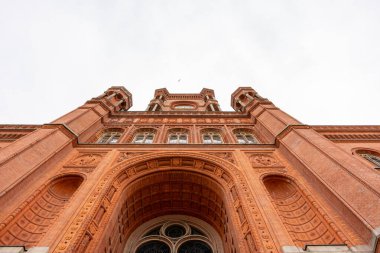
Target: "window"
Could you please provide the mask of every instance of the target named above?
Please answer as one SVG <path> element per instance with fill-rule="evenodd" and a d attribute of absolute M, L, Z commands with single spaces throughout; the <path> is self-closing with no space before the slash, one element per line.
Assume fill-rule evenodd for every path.
<path fill-rule="evenodd" d="M 379 170 L 380 168 L 380 157 L 379 155 L 367 152 L 359 153 L 360 157 L 361 156 L 370 162 L 378 167 Z"/>
<path fill-rule="evenodd" d="M 133 143 L 138 144 L 149 144 L 153 143 L 154 136 L 154 132 L 152 131 L 146 130 L 148 131 L 142 131 L 137 133 L 134 138 Z"/>
<path fill-rule="evenodd" d="M 204 145 L 205 144 L 222 144 L 223 142 L 223 141 L 219 133 L 214 131 L 210 132 L 205 132 L 202 136 Z"/>
<path fill-rule="evenodd" d="M 194 106 L 190 105 L 178 105 L 174 107 L 175 109 L 180 110 L 190 110 L 194 109 Z"/>
<path fill-rule="evenodd" d="M 147 232 L 139 233 L 140 234 L 135 233 L 133 240 L 127 241 L 125 252 L 130 253 L 206 253 L 221 252 L 217 245 L 222 242 L 216 233 L 212 228 L 206 225 L 208 229 L 204 230 L 206 228 L 200 226 L 196 219 L 177 220 L 178 216 L 173 216 L 177 218 L 177 219 L 169 220 L 165 220 L 163 219 L 171 216 L 165 216 L 154 220 L 160 219 L 159 224 L 155 223 L 153 227 L 149 228 L 149 222 L 142 225 Z"/>
<path fill-rule="evenodd" d="M 117 143 L 121 136 L 122 132 L 118 131 L 107 131 L 102 134 L 102 136 L 98 139 L 97 143 L 102 144 L 113 144 Z"/>
<path fill-rule="evenodd" d="M 186 129 L 173 129 L 169 131 L 168 138 L 168 143 L 171 144 L 187 144 L 188 142 L 188 133 Z"/>
<path fill-rule="evenodd" d="M 249 132 L 245 131 L 235 131 L 235 135 L 238 143 L 241 144 L 257 144 L 259 143 L 255 137 L 254 136 L 254 135 Z"/>

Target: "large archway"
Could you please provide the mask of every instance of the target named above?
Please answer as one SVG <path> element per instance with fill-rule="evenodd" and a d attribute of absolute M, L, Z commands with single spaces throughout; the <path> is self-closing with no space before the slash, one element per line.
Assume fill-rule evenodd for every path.
<path fill-rule="evenodd" d="M 134 231 L 141 225 L 155 218 L 167 215 L 181 215 L 193 217 L 202 220 L 211 226 L 223 240 L 224 244 L 221 250 L 218 251 L 214 250 L 213 253 L 231 252 L 235 249 L 236 239 L 233 226 L 231 222 L 232 213 L 228 209 L 226 202 L 229 201 L 222 187 L 212 178 L 193 171 L 173 169 L 157 171 L 142 176 L 132 182 L 121 192 L 118 206 L 113 211 L 111 216 L 118 217 L 114 224 L 112 229 L 103 235 L 108 238 L 108 245 L 102 245 L 98 247 L 96 251 L 103 252 L 108 252 L 111 247 L 113 252 L 120 252 L 126 242 Z M 119 237 L 118 241 L 114 241 L 115 237 Z M 215 245 L 211 245 L 213 249 L 216 249 Z M 172 253 L 177 252 L 171 249 Z M 110 223 L 108 227 L 112 227 Z"/>
<path fill-rule="evenodd" d="M 54 252 L 65 252 L 69 250 L 76 252 L 122 252 L 124 246 L 131 233 L 145 222 L 163 215 L 185 215 L 201 219 L 214 228 L 223 240 L 223 253 L 248 252 L 263 252 L 263 246 L 271 253 L 276 252 L 260 213 L 241 173 L 234 165 L 214 156 L 202 154 L 162 152 L 157 154 L 142 155 L 121 161 L 110 168 L 99 182 L 78 216 L 67 231 L 68 236 L 60 242 Z M 91 215 L 82 220 L 89 211 Z"/>

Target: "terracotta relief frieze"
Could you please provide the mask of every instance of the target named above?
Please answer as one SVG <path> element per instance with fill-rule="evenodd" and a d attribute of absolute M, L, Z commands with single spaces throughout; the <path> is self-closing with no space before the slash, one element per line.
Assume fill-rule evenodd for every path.
<path fill-rule="evenodd" d="M 227 118 L 207 118 L 177 117 L 169 117 L 171 118 L 166 117 L 148 118 L 143 117 L 141 118 L 111 118 L 105 123 L 108 124 L 133 124 L 131 123 L 138 124 L 252 124 L 252 120 L 248 118 L 246 119 L 239 119 L 233 118 L 235 119 Z"/>
<path fill-rule="evenodd" d="M 210 154 L 211 155 L 216 156 L 223 159 L 228 161 L 234 164 L 236 164 L 236 162 L 234 158 L 232 153 L 230 152 L 206 152 L 206 154 Z"/>
<path fill-rule="evenodd" d="M 279 160 L 274 154 L 270 153 L 246 153 L 247 157 L 248 156 L 251 163 L 252 167 L 256 168 L 259 167 L 283 167 L 283 166 Z"/>
<path fill-rule="evenodd" d="M 70 161 L 63 166 L 66 167 L 95 167 L 99 164 L 103 157 L 104 157 L 105 153 L 80 153 Z"/>
<path fill-rule="evenodd" d="M 150 153 L 148 152 L 121 152 L 117 158 L 115 162 L 118 163 L 120 163 L 124 161 L 135 157 L 138 156 Z"/>
<path fill-rule="evenodd" d="M 203 126 L 198 126 L 199 129 L 223 129 L 223 126 L 221 125 L 214 125 L 210 126 L 206 125 L 201 125 Z"/>
<path fill-rule="evenodd" d="M 86 173 L 90 173 L 94 171 L 94 170 L 98 165 L 104 157 L 106 153 L 104 152 L 101 152 L 97 153 L 80 153 L 76 155 L 76 156 L 63 166 L 63 170 L 66 171 L 77 171 Z"/>

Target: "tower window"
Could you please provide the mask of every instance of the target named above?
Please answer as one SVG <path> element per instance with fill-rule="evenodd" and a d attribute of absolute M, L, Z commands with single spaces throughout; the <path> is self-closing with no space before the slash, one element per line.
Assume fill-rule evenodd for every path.
<path fill-rule="evenodd" d="M 361 156 L 370 162 L 378 167 L 377 169 L 380 169 L 380 156 L 376 154 L 370 153 L 364 152 L 366 153 L 359 153 L 360 157 Z"/>
<path fill-rule="evenodd" d="M 102 144 L 113 144 L 117 143 L 120 138 L 122 133 L 121 132 L 111 131 L 105 131 L 98 140 L 97 143 Z"/>
<path fill-rule="evenodd" d="M 175 109 L 180 110 L 190 110 L 194 109 L 194 106 L 190 105 L 179 105 L 175 106 Z"/>
<path fill-rule="evenodd" d="M 145 131 L 141 132 L 138 132 L 135 136 L 133 143 L 138 144 L 149 144 L 153 143 L 154 137 L 154 132 L 152 131 Z"/>
<path fill-rule="evenodd" d="M 205 144 L 222 144 L 223 142 L 223 141 L 219 133 L 215 132 L 207 132 L 202 135 L 204 145 Z"/>

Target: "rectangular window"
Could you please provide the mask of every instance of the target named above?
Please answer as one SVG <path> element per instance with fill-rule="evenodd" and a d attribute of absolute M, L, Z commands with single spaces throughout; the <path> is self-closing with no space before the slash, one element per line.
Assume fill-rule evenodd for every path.
<path fill-rule="evenodd" d="M 207 144 L 211 144 L 212 143 L 211 138 L 209 135 L 204 135 L 203 138 L 203 143 Z"/>
<path fill-rule="evenodd" d="M 179 138 L 179 143 L 182 144 L 186 144 L 187 142 L 187 135 L 180 135 Z"/>
<path fill-rule="evenodd" d="M 143 143 L 144 137 L 143 135 L 137 135 L 135 139 L 134 143 Z"/>

